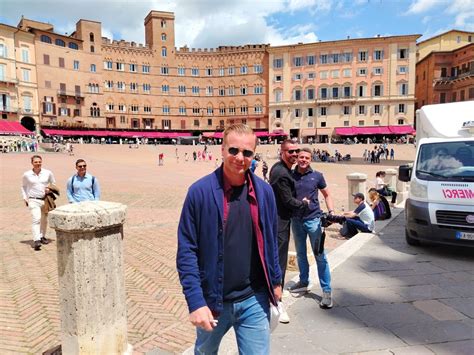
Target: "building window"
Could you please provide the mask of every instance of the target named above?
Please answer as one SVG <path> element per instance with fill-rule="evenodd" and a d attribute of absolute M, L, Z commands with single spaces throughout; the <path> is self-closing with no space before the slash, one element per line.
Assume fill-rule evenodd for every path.
<path fill-rule="evenodd" d="M 344 97 L 351 97 L 351 88 L 350 86 L 346 86 L 343 88 L 344 92 L 343 90 L 344 94 Z"/>
<path fill-rule="evenodd" d="M 408 70 L 408 67 L 406 66 L 399 66 L 398 69 L 398 73 L 401 74 L 406 74 Z"/>
<path fill-rule="evenodd" d="M 347 63 L 350 62 L 352 62 L 352 53 L 350 52 L 347 52 L 343 53 L 343 61 Z"/>
<path fill-rule="evenodd" d="M 135 64 L 129 64 L 129 71 L 132 72 L 136 72 L 137 70 L 137 65 Z"/>
<path fill-rule="evenodd" d="M 169 115 L 170 113 L 170 106 L 168 105 L 164 105 L 162 109 L 162 113 L 165 115 Z"/>
<path fill-rule="evenodd" d="M 404 123 L 404 119 L 398 119 L 398 123 L 399 125 L 403 125 Z"/>
<path fill-rule="evenodd" d="M 315 98 L 315 92 L 314 88 L 308 88 L 306 91 L 306 96 L 307 100 L 314 100 Z"/>
<path fill-rule="evenodd" d="M 184 106 L 179 106 L 179 115 L 186 115 L 186 107 Z"/>
<path fill-rule="evenodd" d="M 365 115 L 366 111 L 365 109 L 365 105 L 359 105 L 358 108 L 358 114 L 361 115 Z"/>
<path fill-rule="evenodd" d="M 167 94 L 169 93 L 169 85 L 167 84 L 163 84 L 162 87 L 162 93 Z"/>
<path fill-rule="evenodd" d="M 149 94 L 151 91 L 151 84 L 143 84 L 143 89 L 144 93 L 145 93 Z"/>
<path fill-rule="evenodd" d="M 315 73 L 314 72 L 310 72 L 309 74 L 308 72 L 308 79 L 313 80 L 315 77 Z"/>
<path fill-rule="evenodd" d="M 325 99 L 328 98 L 328 88 L 324 87 L 322 88 L 320 88 L 320 97 L 321 99 Z"/>
<path fill-rule="evenodd" d="M 124 63 L 118 62 L 117 61 L 116 66 L 117 70 L 120 71 L 124 71 Z"/>
<path fill-rule="evenodd" d="M 143 109 L 145 113 L 151 113 L 152 111 L 152 107 L 150 106 L 144 106 Z"/>
<path fill-rule="evenodd" d="M 351 107 L 349 106 L 343 106 L 343 114 L 346 115 L 350 115 L 351 113 Z"/>
<path fill-rule="evenodd" d="M 225 88 L 224 86 L 220 86 L 218 89 L 218 95 L 221 96 L 225 96 Z"/>
<path fill-rule="evenodd" d="M 374 114 L 380 115 L 382 111 L 381 109 L 381 105 L 377 104 L 375 105 L 374 106 Z"/>
<path fill-rule="evenodd" d="M 98 105 L 95 103 L 93 103 L 91 108 L 90 109 L 90 115 L 93 117 L 100 117 L 100 108 L 96 106 Z"/>
<path fill-rule="evenodd" d="M 58 63 L 60 68 L 64 68 L 65 66 L 65 62 L 64 58 L 59 57 L 58 59 Z"/>
<path fill-rule="evenodd" d="M 240 74 L 246 74 L 248 73 L 248 69 L 247 64 L 246 66 L 245 64 L 241 66 L 240 69 Z"/>
<path fill-rule="evenodd" d="M 328 77 L 328 71 L 321 71 L 320 74 L 320 79 L 327 79 Z"/>
<path fill-rule="evenodd" d="M 199 86 L 192 86 L 192 94 L 196 96 L 200 95 L 199 94 Z"/>
<path fill-rule="evenodd" d="M 136 83 L 130 83 L 130 91 L 133 92 L 138 92 L 138 84 Z"/>
<path fill-rule="evenodd" d="M 49 36 L 45 35 L 41 35 L 40 37 L 40 41 L 42 42 L 51 44 L 52 42 L 51 38 Z"/>
<path fill-rule="evenodd" d="M 205 75 L 208 76 L 212 76 L 212 68 L 209 68 L 209 67 L 205 69 Z"/>
<path fill-rule="evenodd" d="M 283 67 L 283 59 L 281 58 L 277 58 L 273 60 L 273 66 L 275 69 L 279 69 Z"/>
<path fill-rule="evenodd" d="M 327 107 L 320 107 L 320 116 L 327 116 Z"/>
<path fill-rule="evenodd" d="M 118 110 L 121 112 L 126 112 L 125 105 L 123 104 L 119 104 L 118 106 Z"/>
<path fill-rule="evenodd" d="M 161 39 L 162 41 L 166 41 L 167 39 L 167 35 L 164 33 L 161 34 Z"/>
<path fill-rule="evenodd" d="M 130 111 L 134 113 L 138 113 L 139 111 L 139 106 L 134 104 L 133 103 L 130 107 Z"/>
<path fill-rule="evenodd" d="M 399 86 L 399 91 L 400 95 L 408 95 L 408 84 L 406 83 L 401 83 Z"/>
<path fill-rule="evenodd" d="M 277 109 L 279 110 L 275 110 L 275 118 L 280 119 L 281 117 L 281 110 Z"/>
<path fill-rule="evenodd" d="M 234 96 L 235 94 L 235 87 L 233 86 L 229 86 L 228 91 L 228 95 L 230 96 Z"/>
<path fill-rule="evenodd" d="M 124 92 L 125 90 L 125 83 L 120 81 L 118 82 L 117 83 L 117 90 L 120 92 Z"/>
<path fill-rule="evenodd" d="M 281 82 L 282 80 L 282 76 L 280 75 L 275 75 L 275 82 Z"/>
<path fill-rule="evenodd" d="M 50 65 L 50 56 L 46 54 L 44 54 L 43 57 L 43 63 L 46 65 Z"/>
<path fill-rule="evenodd" d="M 366 76 L 367 74 L 367 69 L 365 68 L 359 68 L 358 71 L 358 76 Z"/>
<path fill-rule="evenodd" d="M 21 52 L 22 54 L 22 61 L 25 63 L 29 63 L 29 50 L 25 48 L 23 48 Z"/>
<path fill-rule="evenodd" d="M 339 78 L 339 70 L 332 70 L 331 73 L 331 78 Z"/>
<path fill-rule="evenodd" d="M 380 85 L 374 85 L 373 97 L 374 96 L 382 96 L 382 86 Z"/>
<path fill-rule="evenodd" d="M 93 53 L 95 52 L 95 49 L 93 45 L 91 45 L 90 48 L 90 52 Z"/>
<path fill-rule="evenodd" d="M 186 86 L 184 85 L 178 85 L 178 93 L 184 95 L 186 92 Z"/>
<path fill-rule="evenodd" d="M 225 115 L 225 110 L 226 112 L 225 107 L 220 107 L 219 110 L 219 115 Z"/>
<path fill-rule="evenodd" d="M 178 67 L 178 75 L 181 76 L 185 76 L 185 68 L 183 67 Z"/>
<path fill-rule="evenodd" d="M 150 74 L 150 65 L 142 65 L 142 73 L 148 74 L 149 72 Z"/>
<path fill-rule="evenodd" d="M 282 90 L 275 90 L 275 102 L 280 102 L 282 101 L 282 97 L 283 93 Z"/>
<path fill-rule="evenodd" d="M 254 67 L 254 73 L 256 74 L 263 73 L 263 65 L 261 64 L 255 64 Z"/>
<path fill-rule="evenodd" d="M 321 54 L 320 57 L 320 64 L 327 64 L 328 62 L 328 55 L 326 54 Z"/>
<path fill-rule="evenodd" d="M 65 42 L 61 39 L 56 39 L 55 42 L 56 45 L 59 46 L 64 47 L 66 46 Z"/>
<path fill-rule="evenodd" d="M 263 94 L 263 85 L 259 84 L 256 84 L 254 87 L 254 94 Z"/>
<path fill-rule="evenodd" d="M 377 61 L 383 60 L 384 51 L 382 50 L 375 50 L 374 53 L 374 57 L 373 59 Z"/>
<path fill-rule="evenodd" d="M 302 98 L 301 91 L 300 89 L 296 89 L 295 88 L 293 97 L 295 101 L 300 101 Z"/>
<path fill-rule="evenodd" d="M 294 114 L 295 118 L 297 118 L 301 117 L 301 109 L 297 108 L 294 110 Z"/>
<path fill-rule="evenodd" d="M 199 76 L 199 69 L 194 67 L 191 69 L 191 72 L 192 76 L 197 76 L 195 77 Z"/>
<path fill-rule="evenodd" d="M 405 104 L 399 104 L 398 107 L 398 113 L 405 113 Z"/>
<path fill-rule="evenodd" d="M 367 61 L 367 57 L 368 55 L 367 51 L 359 51 L 358 54 L 358 61 L 361 62 L 365 62 Z"/>
<path fill-rule="evenodd" d="M 373 69 L 374 76 L 375 75 L 379 76 L 382 75 L 383 71 L 383 68 L 381 67 L 377 67 Z"/>
<path fill-rule="evenodd" d="M 211 86 L 207 86 L 206 89 L 206 95 L 209 96 L 213 96 L 213 87 Z"/>
<path fill-rule="evenodd" d="M 161 52 L 161 56 L 163 57 L 167 57 L 167 49 L 166 47 L 162 47 Z"/>
<path fill-rule="evenodd" d="M 400 48 L 398 51 L 398 58 L 401 59 L 407 59 L 408 55 L 407 49 L 405 48 Z"/>
<path fill-rule="evenodd" d="M 96 70 L 96 65 L 95 64 L 91 64 L 90 67 L 90 72 L 94 72 L 95 74 Z"/>
<path fill-rule="evenodd" d="M 199 115 L 200 113 L 200 108 L 198 107 L 193 107 L 192 111 L 193 113 L 193 115 Z"/>
<path fill-rule="evenodd" d="M 235 75 L 235 68 L 232 66 L 228 68 L 228 75 L 232 76 Z"/>
<path fill-rule="evenodd" d="M 332 98 L 338 98 L 339 96 L 339 88 L 337 87 L 333 87 L 332 90 Z"/>
<path fill-rule="evenodd" d="M 199 127 L 199 123 L 200 124 L 198 119 L 195 119 L 194 122 L 194 127 Z"/>
<path fill-rule="evenodd" d="M 218 70 L 218 75 L 220 76 L 224 76 L 225 74 L 225 68 L 223 67 L 219 67 Z"/>
<path fill-rule="evenodd" d="M 294 80 L 296 81 L 300 81 L 302 78 L 302 74 L 300 73 L 296 73 L 294 76 Z"/>
<path fill-rule="evenodd" d="M 107 70 L 112 70 L 113 68 L 113 62 L 111 61 L 104 61 L 104 69 Z"/>
<path fill-rule="evenodd" d="M 113 89 L 113 81 L 109 80 L 106 80 L 104 83 L 104 88 L 109 90 Z"/>
<path fill-rule="evenodd" d="M 240 113 L 243 114 L 248 114 L 248 106 L 244 104 L 244 106 L 243 104 L 240 108 Z"/>
<path fill-rule="evenodd" d="M 89 35 L 90 39 L 90 42 L 94 42 L 94 33 L 91 32 Z"/>
<path fill-rule="evenodd" d="M 207 114 L 208 116 L 212 116 L 213 114 L 213 108 L 211 107 L 207 107 Z"/>
<path fill-rule="evenodd" d="M 346 69 L 348 68 L 344 69 L 343 70 L 343 77 L 351 77 L 351 69 Z"/>
<path fill-rule="evenodd" d="M 358 123 L 359 126 L 364 126 L 365 124 L 364 120 L 359 120 Z"/>
<path fill-rule="evenodd" d="M 160 22 L 161 26 L 161 28 L 166 28 L 166 21 L 165 20 L 161 20 L 161 24 Z"/>
<path fill-rule="evenodd" d="M 303 64 L 303 58 L 301 57 L 294 57 L 294 66 L 297 67 L 301 67 Z"/>
<path fill-rule="evenodd" d="M 312 109 L 311 107 L 307 109 L 307 116 L 309 117 L 313 117 L 313 110 L 314 112 L 313 107 Z"/>
<path fill-rule="evenodd" d="M 166 66 L 162 66 L 161 69 L 161 74 L 164 75 L 168 75 L 169 73 L 169 68 Z"/>
<path fill-rule="evenodd" d="M 78 44 L 77 44 L 73 42 L 69 42 L 68 45 L 69 48 L 72 49 L 77 50 L 79 49 Z"/>
<path fill-rule="evenodd" d="M 378 119 L 374 120 L 374 124 L 375 126 L 379 126 L 380 124 L 380 120 L 376 120 Z"/>
<path fill-rule="evenodd" d="M 330 58 L 331 58 L 333 64 L 334 63 L 339 63 L 339 54 L 335 53 L 333 54 L 332 54 Z"/>
<path fill-rule="evenodd" d="M 30 70 L 28 69 L 22 69 L 22 77 L 24 82 L 30 82 Z"/>
<path fill-rule="evenodd" d="M 308 55 L 306 58 L 307 65 L 315 65 L 315 56 L 313 55 Z"/>
<path fill-rule="evenodd" d="M 365 85 L 359 85 L 358 88 L 358 95 L 359 97 L 363 97 L 366 96 L 366 89 Z"/>

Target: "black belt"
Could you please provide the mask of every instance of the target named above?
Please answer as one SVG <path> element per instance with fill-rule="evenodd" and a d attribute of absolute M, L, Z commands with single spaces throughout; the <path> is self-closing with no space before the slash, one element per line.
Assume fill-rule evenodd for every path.
<path fill-rule="evenodd" d="M 34 197 L 27 197 L 30 199 L 43 200 L 46 198 L 42 197 L 44 198 Z"/>

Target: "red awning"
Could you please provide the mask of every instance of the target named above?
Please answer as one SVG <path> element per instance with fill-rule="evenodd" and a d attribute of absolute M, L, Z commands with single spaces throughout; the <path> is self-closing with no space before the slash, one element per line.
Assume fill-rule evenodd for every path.
<path fill-rule="evenodd" d="M 412 126 L 408 125 L 401 125 L 397 126 L 389 126 L 389 128 L 392 134 L 414 134 L 415 131 Z"/>
<path fill-rule="evenodd" d="M 355 134 L 352 127 L 336 127 L 335 130 L 335 134 L 341 136 L 351 136 L 355 135 Z"/>
<path fill-rule="evenodd" d="M 0 123 L 0 134 L 19 134 L 30 135 L 34 135 L 34 132 L 32 132 L 27 129 L 18 122 L 9 121 L 5 121 L 1 120 Z"/>
<path fill-rule="evenodd" d="M 44 134 L 48 135 L 75 136 L 84 136 L 107 137 L 136 138 L 169 138 L 188 137 L 193 135 L 189 132 L 167 132 L 145 131 L 109 131 L 87 130 L 89 131 L 81 130 L 70 130 L 48 129 L 43 129 Z"/>
<path fill-rule="evenodd" d="M 358 126 L 360 127 L 353 127 L 354 133 L 356 135 L 381 135 L 385 134 L 388 135 L 392 134 L 388 126 L 366 126 L 362 127 Z"/>

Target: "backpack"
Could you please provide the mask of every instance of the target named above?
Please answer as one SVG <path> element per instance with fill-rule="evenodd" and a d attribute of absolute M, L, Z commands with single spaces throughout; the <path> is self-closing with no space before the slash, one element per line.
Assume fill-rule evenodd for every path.
<path fill-rule="evenodd" d="M 77 175 L 73 175 L 72 177 L 71 184 L 71 194 L 74 194 L 74 184 L 75 176 Z M 92 176 L 92 186 L 91 184 L 92 193 L 95 199 L 94 186 L 95 180 L 95 176 Z"/>

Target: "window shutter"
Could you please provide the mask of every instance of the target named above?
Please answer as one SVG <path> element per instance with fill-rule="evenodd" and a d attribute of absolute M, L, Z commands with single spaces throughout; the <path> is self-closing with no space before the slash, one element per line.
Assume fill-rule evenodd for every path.
<path fill-rule="evenodd" d="M 71 114 L 70 108 L 67 108 L 67 114 L 70 118 Z"/>
<path fill-rule="evenodd" d="M 46 114 L 46 102 L 43 102 L 43 114 Z"/>
<path fill-rule="evenodd" d="M 53 107 L 53 115 L 56 115 L 56 104 L 53 103 L 52 105 Z"/>

